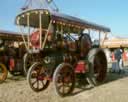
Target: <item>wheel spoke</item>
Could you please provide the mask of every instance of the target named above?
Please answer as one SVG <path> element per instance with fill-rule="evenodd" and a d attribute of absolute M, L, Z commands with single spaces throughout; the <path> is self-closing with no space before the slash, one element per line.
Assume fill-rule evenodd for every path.
<path fill-rule="evenodd" d="M 59 90 L 62 88 L 63 84 L 61 82 L 61 84 L 57 86 Z"/>
<path fill-rule="evenodd" d="M 37 80 L 37 89 L 39 89 L 39 80 Z"/>
<path fill-rule="evenodd" d="M 41 81 L 43 87 L 44 85 L 45 87 L 44 81 Z"/>
<path fill-rule="evenodd" d="M 46 72 L 44 67 L 41 67 L 39 71 L 39 75 L 43 74 L 46 75 L 47 75 L 47 72 Z"/>
<path fill-rule="evenodd" d="M 36 79 L 33 83 L 32 81 L 32 86 L 34 86 L 37 81 Z"/>

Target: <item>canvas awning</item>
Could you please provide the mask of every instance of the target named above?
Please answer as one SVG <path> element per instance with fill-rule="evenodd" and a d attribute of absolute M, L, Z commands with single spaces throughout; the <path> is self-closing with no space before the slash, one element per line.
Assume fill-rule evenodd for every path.
<path fill-rule="evenodd" d="M 29 24 L 31 27 L 39 27 L 39 17 L 41 13 L 42 20 L 41 23 L 42 21 L 42 26 L 44 27 L 48 27 L 48 26 L 50 19 L 55 22 L 59 23 L 63 25 L 67 25 L 76 28 L 74 27 L 78 28 L 76 27 L 83 29 L 87 28 L 101 31 L 106 32 L 110 32 L 110 29 L 107 27 L 100 25 L 90 22 L 80 19 L 76 17 L 71 16 L 57 12 L 49 11 L 45 9 L 31 9 L 20 13 L 16 18 L 16 24 L 19 25 L 23 26 L 27 26 L 28 21 L 27 20 L 28 18 L 27 18 L 29 14 Z"/>

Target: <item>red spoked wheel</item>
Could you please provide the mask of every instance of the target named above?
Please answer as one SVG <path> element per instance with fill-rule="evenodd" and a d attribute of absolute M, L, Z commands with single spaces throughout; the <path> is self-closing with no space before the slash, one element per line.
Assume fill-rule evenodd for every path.
<path fill-rule="evenodd" d="M 31 89 L 36 92 L 38 92 L 44 90 L 49 86 L 50 80 L 49 76 L 46 70 L 46 68 L 47 67 L 43 66 L 43 63 L 35 62 L 30 68 L 27 75 L 27 80 Z"/>
<path fill-rule="evenodd" d="M 68 95 L 74 90 L 75 84 L 75 74 L 73 68 L 70 64 L 64 63 L 63 63 L 59 65 L 56 69 L 53 76 L 53 80 L 55 88 L 56 93 L 61 96 L 64 97 L 62 96 L 67 96 Z"/>

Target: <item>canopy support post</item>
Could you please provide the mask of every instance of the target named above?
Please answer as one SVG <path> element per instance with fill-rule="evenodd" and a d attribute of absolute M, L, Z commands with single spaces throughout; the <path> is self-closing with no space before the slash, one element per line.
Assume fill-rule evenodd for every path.
<path fill-rule="evenodd" d="M 52 22 L 52 19 L 49 24 L 48 29 L 45 36 L 44 41 L 42 45 L 42 51 L 44 49 L 46 42 L 49 32 Z"/>
<path fill-rule="evenodd" d="M 103 32 L 105 33 L 105 36 L 102 42 L 101 46 L 103 46 L 106 38 L 107 36 L 107 32 Z"/>
<path fill-rule="evenodd" d="M 61 36 L 63 33 L 63 25 L 61 25 Z"/>
<path fill-rule="evenodd" d="M 89 28 L 88 31 L 89 36 L 90 36 L 90 32 L 91 32 Z"/>
<path fill-rule="evenodd" d="M 28 38 L 27 36 L 28 42 L 28 47 L 27 47 L 29 51 L 30 45 L 30 18 L 28 13 L 27 15 L 27 20 L 28 32 Z"/>
<path fill-rule="evenodd" d="M 28 50 L 28 47 L 25 40 L 25 35 L 23 35 L 23 32 L 20 26 L 19 29 L 22 34 L 20 35 L 22 35 L 23 43 L 24 43 L 27 50 Z"/>
<path fill-rule="evenodd" d="M 42 42 L 42 14 L 40 12 L 39 17 L 39 26 L 40 30 L 39 28 L 40 36 L 40 41 L 39 39 L 40 48 L 41 50 Z"/>
<path fill-rule="evenodd" d="M 99 47 L 101 47 L 101 31 L 99 31 Z"/>

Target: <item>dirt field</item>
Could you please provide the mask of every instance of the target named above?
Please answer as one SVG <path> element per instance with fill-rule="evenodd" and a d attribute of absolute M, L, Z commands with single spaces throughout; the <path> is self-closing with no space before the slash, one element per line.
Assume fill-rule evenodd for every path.
<path fill-rule="evenodd" d="M 12 77 L 10 76 L 4 83 L 0 84 L 0 102 L 128 102 L 128 72 L 125 72 L 125 74 L 112 74 L 108 73 L 106 83 L 102 85 L 98 86 L 94 88 L 87 87 L 83 88 L 76 88 L 74 92 L 69 96 L 64 98 L 62 98 L 56 95 L 52 83 L 51 84 L 48 88 L 48 89 L 39 93 L 36 93 L 32 91 L 28 85 L 26 80 L 22 77 Z"/>

